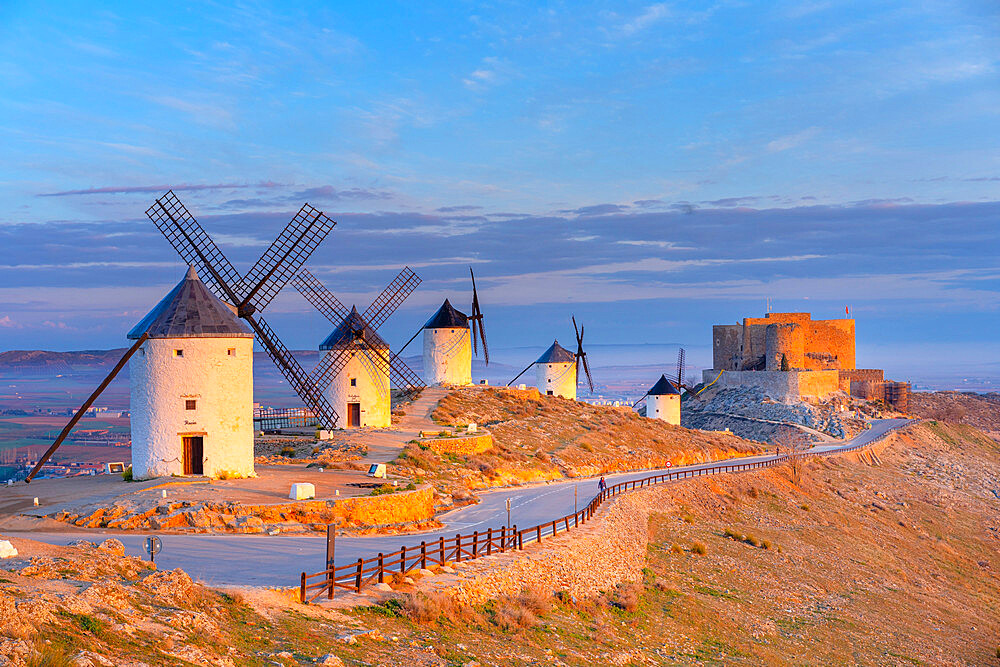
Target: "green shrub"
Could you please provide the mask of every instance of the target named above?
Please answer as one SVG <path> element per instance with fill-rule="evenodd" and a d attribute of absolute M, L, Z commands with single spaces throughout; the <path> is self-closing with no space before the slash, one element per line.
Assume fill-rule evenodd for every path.
<path fill-rule="evenodd" d="M 280 455 L 284 456 L 288 458 L 291 458 L 295 456 L 295 449 L 290 446 L 284 446 L 280 451 Z"/>
<path fill-rule="evenodd" d="M 371 491 L 370 495 L 373 496 L 383 495 L 395 493 L 397 490 L 397 488 L 390 484 L 382 484 Z"/>
<path fill-rule="evenodd" d="M 692 552 L 693 552 L 699 555 L 705 555 L 707 552 L 707 546 L 700 542 L 695 542 L 692 546 Z"/>
<path fill-rule="evenodd" d="M 124 481 L 129 482 L 133 482 L 133 470 L 130 464 L 121 474 Z"/>
<path fill-rule="evenodd" d="M 683 554 L 684 550 L 680 544 L 673 542 L 670 548 L 670 552 L 674 554 Z"/>

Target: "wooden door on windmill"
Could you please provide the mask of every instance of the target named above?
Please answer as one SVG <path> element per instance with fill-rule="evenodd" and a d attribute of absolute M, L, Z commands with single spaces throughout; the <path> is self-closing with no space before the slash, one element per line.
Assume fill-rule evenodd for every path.
<path fill-rule="evenodd" d="M 183 439 L 183 466 L 185 475 L 203 475 L 203 436 L 185 436 Z"/>
<path fill-rule="evenodd" d="M 360 427 L 360 403 L 347 403 L 348 413 L 348 427 Z"/>

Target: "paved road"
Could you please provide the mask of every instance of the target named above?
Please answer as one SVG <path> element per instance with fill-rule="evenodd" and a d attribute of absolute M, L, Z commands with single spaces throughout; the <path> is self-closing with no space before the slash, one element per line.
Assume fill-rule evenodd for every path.
<path fill-rule="evenodd" d="M 294 585 L 303 569 L 312 572 L 325 568 L 325 540 L 323 536 L 199 535 L 162 534 L 163 551 L 156 557 L 160 569 L 182 568 L 193 577 L 212 585 L 231 585 L 281 587 Z M 444 515 L 446 529 L 417 535 L 381 537 L 339 537 L 336 546 L 336 561 L 339 566 L 381 552 L 390 553 L 403 546 L 418 546 L 421 540 L 431 541 L 439 537 L 499 527 L 506 523 L 505 500 L 510 497 L 512 503 L 511 520 L 524 528 L 571 513 L 574 509 L 574 493 L 579 507 L 585 506 L 597 493 L 597 480 L 592 478 L 582 481 L 567 481 L 523 488 L 498 490 L 482 494 L 480 503 Z M 9 534 L 55 544 L 68 544 L 80 539 L 100 541 L 111 535 L 122 541 L 131 555 L 143 556 L 142 546 L 147 534 L 72 533 L 13 533 Z M 817 452 L 832 451 L 870 442 L 890 430 L 906 424 L 906 419 L 872 420 L 871 428 L 850 440 L 814 447 Z M 674 471 L 711 469 L 734 463 L 772 460 L 774 454 L 674 468 Z M 648 476 L 664 469 L 607 476 L 609 484 Z"/>

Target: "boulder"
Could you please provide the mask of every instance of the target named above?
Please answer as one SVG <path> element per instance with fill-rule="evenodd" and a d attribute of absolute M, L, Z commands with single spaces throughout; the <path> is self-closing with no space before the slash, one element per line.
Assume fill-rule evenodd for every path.
<path fill-rule="evenodd" d="M 12 558 L 17 556 L 18 552 L 11 542 L 7 540 L 0 540 L 0 559 Z"/>
<path fill-rule="evenodd" d="M 315 486 L 311 483 L 293 483 L 290 490 L 289 498 L 293 500 L 302 500 L 315 498 Z"/>
<path fill-rule="evenodd" d="M 248 516 L 244 517 L 240 517 L 237 521 L 237 531 L 244 533 L 260 533 L 264 531 L 264 523 L 259 517 L 253 516 Z"/>

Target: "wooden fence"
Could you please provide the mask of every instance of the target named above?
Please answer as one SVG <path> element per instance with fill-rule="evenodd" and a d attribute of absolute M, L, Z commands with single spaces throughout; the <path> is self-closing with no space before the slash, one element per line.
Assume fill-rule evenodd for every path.
<path fill-rule="evenodd" d="M 357 593 L 369 585 L 381 583 L 397 574 L 405 576 L 409 572 L 435 565 L 471 560 L 494 554 L 523 549 L 526 544 L 537 543 L 573 529 L 591 520 L 602 504 L 620 494 L 652 485 L 709 475 L 748 471 L 783 464 L 796 459 L 841 454 L 866 448 L 885 438 L 899 425 L 865 443 L 821 452 L 796 452 L 783 454 L 767 460 L 741 463 L 714 463 L 708 467 L 671 471 L 611 485 L 596 495 L 586 507 L 574 513 L 528 528 L 502 526 L 448 538 L 442 537 L 387 554 L 382 553 L 337 567 L 310 574 L 302 571 L 300 582 L 300 602 L 312 602 L 324 595 L 331 600 L 337 588 Z"/>

